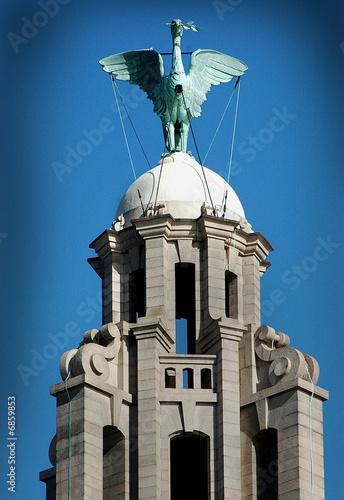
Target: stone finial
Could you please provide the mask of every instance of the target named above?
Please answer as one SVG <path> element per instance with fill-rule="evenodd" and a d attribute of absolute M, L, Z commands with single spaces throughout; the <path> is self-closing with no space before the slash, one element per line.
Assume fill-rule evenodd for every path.
<path fill-rule="evenodd" d="M 112 228 L 117 232 L 118 232 L 122 229 L 123 229 L 125 223 L 125 219 L 123 214 L 121 214 L 114 220 L 112 224 Z"/>

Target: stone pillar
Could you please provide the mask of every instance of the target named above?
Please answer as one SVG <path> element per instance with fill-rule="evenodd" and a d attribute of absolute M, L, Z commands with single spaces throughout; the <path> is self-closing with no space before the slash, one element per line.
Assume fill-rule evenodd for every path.
<path fill-rule="evenodd" d="M 60 372 L 65 381 L 51 387 L 51 392 L 57 399 L 56 471 L 56 500 L 66 500 L 70 497 L 74 500 L 92 500 L 103 497 L 103 458 L 105 449 L 108 454 L 119 452 L 123 470 L 119 472 L 107 459 L 107 473 L 111 481 L 106 484 L 107 494 L 118 495 L 118 499 L 125 500 L 129 499 L 129 406 L 132 401 L 132 396 L 122 388 L 128 386 L 127 377 L 118 376 L 118 363 L 126 366 L 127 353 L 126 348 L 126 325 L 122 325 L 122 333 L 116 324 L 104 325 L 99 331 L 94 329 L 84 333 L 84 339 L 79 348 L 64 353 L 60 361 Z M 104 440 L 104 427 L 118 434 L 112 441 L 113 434 L 107 433 Z M 118 441 L 122 444 L 116 448 Z"/>
<path fill-rule="evenodd" d="M 146 237 L 145 246 L 146 244 L 146 306 L 147 316 L 167 317 L 167 310 L 166 306 L 167 298 L 166 273 L 168 266 L 167 258 L 166 254 L 167 250 L 167 243 L 164 237 L 160 237 L 152 238 Z"/>
<path fill-rule="evenodd" d="M 139 318 L 138 324 L 131 326 L 137 341 L 137 368 L 138 390 L 137 394 L 138 426 L 138 499 L 152 499 L 156 500 L 161 498 L 161 461 L 160 402 L 159 397 L 161 385 L 161 377 L 159 355 L 164 354 L 169 351 L 172 340 L 168 336 L 165 329 L 159 320 L 147 318 Z"/>
<path fill-rule="evenodd" d="M 256 468 L 255 452 L 254 447 L 252 440 L 245 432 L 241 432 L 241 486 L 242 500 L 256 500 L 257 485 Z M 243 426 L 249 426 L 250 423 L 243 422 Z"/>
<path fill-rule="evenodd" d="M 202 265 L 202 274 L 203 296 L 207 312 L 210 318 L 214 319 L 218 319 L 224 316 L 225 306 L 225 257 L 224 242 L 223 240 L 210 237 L 207 238 L 204 243 L 204 254 Z"/>
<path fill-rule="evenodd" d="M 216 411 L 216 439 L 215 444 L 217 460 L 216 470 L 217 474 L 215 481 L 218 500 L 241 500 L 241 464 L 240 441 L 240 398 L 239 375 L 239 345 L 244 329 L 235 320 L 228 319 L 219 323 L 214 321 L 200 341 L 203 353 L 217 354 L 216 375 L 216 384 L 218 399 Z"/>
<path fill-rule="evenodd" d="M 260 325 L 260 264 L 255 255 L 249 255 L 244 258 L 243 263 L 243 282 L 244 280 L 243 289 L 243 320 L 244 324 L 253 324 L 257 326 Z"/>
<path fill-rule="evenodd" d="M 72 379 L 68 389 L 71 402 L 70 404 L 64 382 L 52 387 L 51 393 L 57 397 L 57 433 L 56 456 L 56 500 L 67 500 L 69 488 L 72 500 L 93 500 L 99 497 L 99 492 L 103 492 L 103 437 L 104 415 L 108 406 L 108 397 L 83 384 L 81 378 Z"/>
<path fill-rule="evenodd" d="M 103 324 L 112 323 L 117 323 L 123 319 L 121 312 L 121 280 L 122 266 L 121 243 L 119 235 L 116 231 L 108 229 L 101 234 L 95 241 L 90 244 L 90 248 L 94 249 L 99 256 L 88 261 L 102 279 L 102 320 Z"/>
<path fill-rule="evenodd" d="M 283 416 L 280 421 L 280 428 L 278 432 L 278 454 L 279 476 L 279 500 L 306 500 L 310 499 L 321 500 L 325 498 L 324 490 L 323 437 L 322 406 L 322 399 L 319 394 L 312 397 L 311 383 L 308 390 L 296 390 L 288 400 L 288 405 L 285 405 Z"/>

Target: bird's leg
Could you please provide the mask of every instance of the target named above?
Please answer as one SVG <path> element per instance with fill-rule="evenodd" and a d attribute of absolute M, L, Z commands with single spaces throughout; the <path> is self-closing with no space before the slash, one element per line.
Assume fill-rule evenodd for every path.
<path fill-rule="evenodd" d="M 162 123 L 163 127 L 164 139 L 165 139 L 166 149 L 171 152 L 175 150 L 175 139 L 174 126 L 171 122 L 170 119 L 168 122 Z"/>
<path fill-rule="evenodd" d="M 180 126 L 180 149 L 182 152 L 186 152 L 187 147 L 187 143 L 189 127 L 189 122 L 185 123 L 186 122 L 182 122 Z"/>
<path fill-rule="evenodd" d="M 175 147 L 175 150 L 178 151 L 182 151 L 181 136 L 181 126 L 179 123 L 175 123 L 174 126 Z"/>

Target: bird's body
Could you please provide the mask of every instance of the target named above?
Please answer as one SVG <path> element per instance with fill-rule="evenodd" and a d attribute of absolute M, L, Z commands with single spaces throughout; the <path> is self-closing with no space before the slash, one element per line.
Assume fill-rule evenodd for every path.
<path fill-rule="evenodd" d="M 206 93 L 212 85 L 230 81 L 233 77 L 242 75 L 248 67 L 239 60 L 213 50 L 198 50 L 192 53 L 188 73 L 186 74 L 183 65 L 180 45 L 183 28 L 198 30 L 189 23 L 185 25 L 178 19 L 171 22 L 171 32 L 173 40 L 172 65 L 171 73 L 166 76 L 161 55 L 153 49 L 148 49 L 121 53 L 102 59 L 100 63 L 105 71 L 115 75 L 118 80 L 124 80 L 137 85 L 147 93 L 148 98 L 152 100 L 154 105 L 154 112 L 161 118 L 167 151 L 181 151 L 186 152 L 188 131 L 191 119 L 201 114 L 201 105 L 206 99 Z"/>

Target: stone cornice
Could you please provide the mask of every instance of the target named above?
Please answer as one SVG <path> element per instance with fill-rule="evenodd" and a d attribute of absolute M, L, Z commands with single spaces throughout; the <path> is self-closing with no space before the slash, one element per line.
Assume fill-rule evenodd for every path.
<path fill-rule="evenodd" d="M 143 240 L 163 237 L 167 241 L 171 241 L 177 239 L 190 238 L 196 241 L 200 241 L 210 237 L 211 238 L 223 240 L 226 246 L 236 248 L 243 257 L 254 255 L 262 265 L 262 273 L 271 264 L 264 261 L 273 248 L 264 236 L 260 232 L 248 233 L 241 229 L 238 221 L 207 215 L 202 215 L 197 219 L 175 219 L 169 214 L 162 215 L 148 216 L 132 220 L 133 225 L 118 232 L 111 229 L 104 231 L 90 246 L 98 253 L 99 257 L 104 258 L 109 252 L 119 252 L 138 244 L 137 242 L 142 236 Z"/>
<path fill-rule="evenodd" d="M 212 346 L 220 340 L 224 339 L 236 342 L 240 342 L 244 332 L 248 329 L 245 327 L 236 320 L 228 318 L 222 319 L 221 318 L 218 320 L 214 320 L 210 325 L 205 328 L 204 333 L 201 338 L 197 342 L 201 348 L 203 352 L 208 350 Z"/>
<path fill-rule="evenodd" d="M 313 386 L 310 382 L 300 378 L 295 379 L 284 382 L 282 381 L 275 385 L 257 392 L 241 398 L 241 407 L 247 406 L 265 398 L 270 398 L 277 395 L 293 390 L 297 389 L 312 395 L 314 388 L 314 397 L 316 397 L 323 401 L 330 399 L 328 391 L 318 386 Z"/>
<path fill-rule="evenodd" d="M 116 252 L 121 253 L 121 243 L 117 232 L 112 229 L 107 229 L 97 237 L 89 246 L 91 248 L 95 250 L 95 251 L 101 259 L 104 259 L 108 254 L 112 252 Z"/>
<path fill-rule="evenodd" d="M 132 395 L 123 390 L 106 383 L 105 383 L 93 376 L 88 374 L 82 374 L 77 376 L 69 378 L 67 382 L 67 389 L 70 390 L 82 386 L 87 386 L 100 392 L 106 395 L 111 396 L 121 397 L 123 401 L 129 404 L 132 403 Z M 61 393 L 66 392 L 66 385 L 64 381 L 50 387 L 50 394 L 56 397 L 58 397 Z"/>
<path fill-rule="evenodd" d="M 267 256 L 269 252 L 273 251 L 273 248 L 261 232 L 253 233 L 247 234 L 246 241 L 245 251 L 243 253 L 244 256 L 255 255 L 260 261 L 264 260 Z"/>
<path fill-rule="evenodd" d="M 135 337 L 138 341 L 142 339 L 152 338 L 156 338 L 164 348 L 169 353 L 171 346 L 175 343 L 171 336 L 167 333 L 167 330 L 160 318 L 152 317 L 140 317 L 137 323 L 130 323 L 130 329 L 133 333 Z"/>
<path fill-rule="evenodd" d="M 139 239 L 143 242 L 133 226 L 126 228 L 119 232 L 112 229 L 107 229 L 90 244 L 89 247 L 94 249 L 95 251 L 102 260 L 106 257 L 111 253 L 122 253 L 127 250 L 135 246 L 140 242 Z"/>

